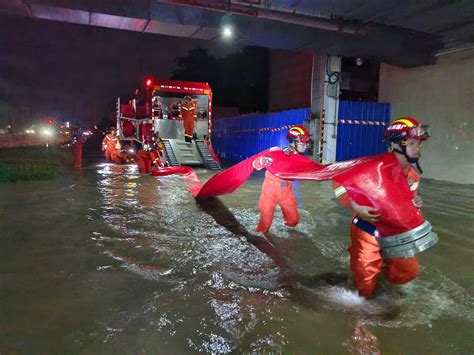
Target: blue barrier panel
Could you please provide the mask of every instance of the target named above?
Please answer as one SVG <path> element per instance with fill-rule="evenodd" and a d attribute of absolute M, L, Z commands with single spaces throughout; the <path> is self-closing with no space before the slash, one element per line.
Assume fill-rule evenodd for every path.
<path fill-rule="evenodd" d="M 303 108 L 273 113 L 249 115 L 218 119 L 214 120 L 212 128 L 212 144 L 218 156 L 222 158 L 237 161 L 241 161 L 257 153 L 274 146 L 284 147 L 288 145 L 286 138 L 287 131 L 292 125 L 301 124 L 310 117 L 310 108 Z"/>
<path fill-rule="evenodd" d="M 339 161 L 352 159 L 363 156 L 368 156 L 377 154 L 386 151 L 387 147 L 383 140 L 383 133 L 390 120 L 390 104 L 386 103 L 362 102 L 340 101 L 337 128 L 337 135 L 336 142 L 337 146 L 336 153 L 336 160 Z"/>

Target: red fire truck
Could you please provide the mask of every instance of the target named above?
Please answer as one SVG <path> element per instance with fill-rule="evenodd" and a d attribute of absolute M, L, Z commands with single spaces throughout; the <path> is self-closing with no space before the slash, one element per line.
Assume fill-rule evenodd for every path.
<path fill-rule="evenodd" d="M 152 146 L 159 143 L 163 147 L 165 159 L 170 166 L 186 165 L 193 166 L 203 166 L 212 170 L 220 170 L 220 162 L 212 149 L 211 140 L 212 116 L 212 91 L 208 83 L 156 79 L 150 78 L 145 80 L 143 88 L 135 90 L 135 98 L 124 103 L 119 97 L 117 104 L 117 130 L 119 138 L 123 143 L 127 141 L 131 144 L 148 145 Z M 186 96 L 190 96 L 196 108 L 196 120 L 194 128 L 194 139 L 190 142 L 186 142 L 184 138 L 184 127 L 180 112 Z"/>

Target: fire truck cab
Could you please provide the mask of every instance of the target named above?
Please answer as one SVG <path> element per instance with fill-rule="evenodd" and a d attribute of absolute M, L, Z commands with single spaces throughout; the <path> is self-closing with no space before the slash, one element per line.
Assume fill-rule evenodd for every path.
<path fill-rule="evenodd" d="M 135 98 L 125 102 L 117 99 L 117 131 L 120 141 L 134 142 L 140 145 L 159 146 L 168 166 L 186 165 L 193 166 L 203 166 L 212 170 L 220 170 L 220 162 L 212 149 L 211 140 L 212 116 L 212 90 L 207 83 L 154 79 L 146 79 L 143 88 L 135 90 Z M 181 106 L 184 102 L 186 96 L 190 96 L 196 108 L 196 119 L 194 127 L 194 139 L 190 142 L 186 142 L 184 138 L 184 126 L 181 114 Z"/>

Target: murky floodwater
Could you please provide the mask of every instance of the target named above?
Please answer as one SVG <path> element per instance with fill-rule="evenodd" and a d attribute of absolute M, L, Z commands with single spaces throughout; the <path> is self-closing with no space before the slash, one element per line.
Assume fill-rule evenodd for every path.
<path fill-rule="evenodd" d="M 357 296 L 348 277 L 349 214 L 334 199 L 329 183 L 299 182 L 295 188 L 300 201 L 301 223 L 295 230 L 283 226 L 281 213 L 276 215 L 270 243 L 254 234 L 258 218 L 257 203 L 262 179 L 256 176 L 232 195 L 197 205 L 179 176 L 160 177 L 138 176 L 134 167 L 103 164 L 89 167 L 61 181 L 8 184 L 0 185 L 1 236 L 0 242 L 0 353 L 164 354 L 169 353 L 216 352 L 355 353 L 360 352 L 454 354 L 473 353 L 474 293 L 473 257 L 474 251 L 474 187 L 426 180 L 420 189 L 425 202 L 424 213 L 439 234 L 440 244 L 420 255 L 422 275 L 415 281 L 400 288 L 382 281 L 376 299 L 368 301 Z M 210 172 L 197 171 L 203 181 L 210 177 Z"/>

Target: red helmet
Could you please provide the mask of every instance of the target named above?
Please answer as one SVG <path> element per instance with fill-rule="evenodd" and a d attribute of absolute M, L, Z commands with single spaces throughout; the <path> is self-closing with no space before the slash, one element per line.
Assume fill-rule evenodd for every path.
<path fill-rule="evenodd" d="M 384 140 L 390 142 L 408 139 L 409 138 L 415 138 L 421 140 L 427 140 L 430 136 L 430 129 L 429 125 L 423 125 L 417 120 L 413 118 L 409 117 L 401 117 L 389 125 L 386 130 L 384 134 Z"/>
<path fill-rule="evenodd" d="M 292 127 L 291 127 L 286 136 L 287 139 L 291 141 L 292 140 L 298 140 L 303 143 L 309 143 L 310 141 L 310 134 L 307 128 L 302 125 L 296 125 Z"/>

